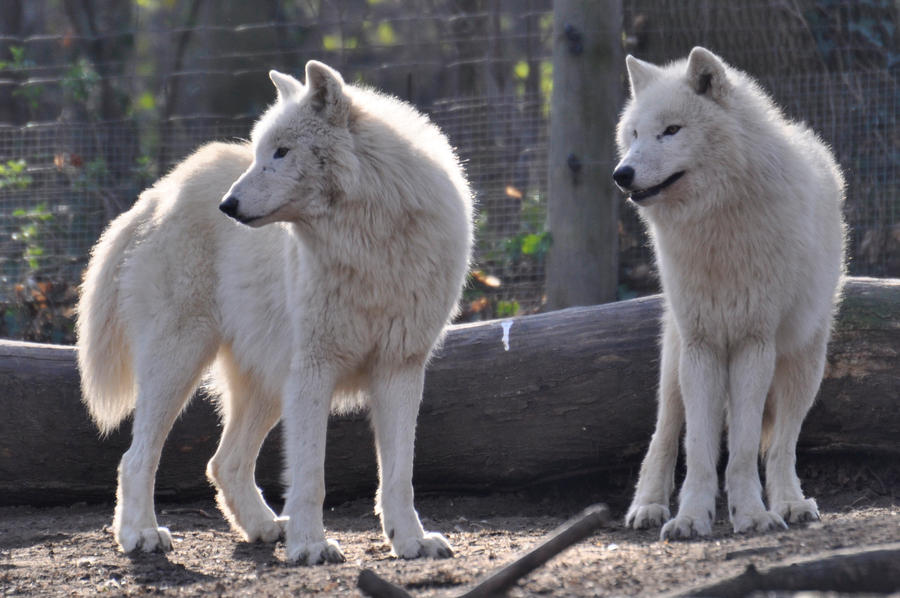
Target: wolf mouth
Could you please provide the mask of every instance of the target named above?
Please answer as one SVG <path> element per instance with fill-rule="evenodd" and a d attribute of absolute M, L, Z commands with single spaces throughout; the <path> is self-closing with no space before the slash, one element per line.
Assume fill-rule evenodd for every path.
<path fill-rule="evenodd" d="M 685 173 L 685 171 L 679 171 L 669 177 L 659 184 L 646 189 L 633 192 L 630 197 L 631 201 L 639 202 L 655 195 L 681 178 Z"/>

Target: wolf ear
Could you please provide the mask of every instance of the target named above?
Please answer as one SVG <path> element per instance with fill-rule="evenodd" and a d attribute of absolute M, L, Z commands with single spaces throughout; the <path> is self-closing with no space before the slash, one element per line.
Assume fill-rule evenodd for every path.
<path fill-rule="evenodd" d="M 638 59 L 629 54 L 626 58 L 626 65 L 629 77 L 632 97 L 635 97 L 640 92 L 653 80 L 658 77 L 661 69 L 655 65 Z"/>
<path fill-rule="evenodd" d="M 310 60 L 306 66 L 306 83 L 311 106 L 327 121 L 337 126 L 343 126 L 347 124 L 350 102 L 344 91 L 344 82 L 340 74 L 323 63 Z"/>
<path fill-rule="evenodd" d="M 280 72 L 276 70 L 269 70 L 269 76 L 276 88 L 278 96 L 278 101 L 285 101 L 301 94 L 304 88 L 302 84 L 298 80 L 291 76 Z"/>
<path fill-rule="evenodd" d="M 718 103 L 729 94 L 732 86 L 727 76 L 725 65 L 719 57 L 702 47 L 694 47 L 689 56 L 687 64 L 687 80 L 698 95 L 705 95 Z"/>

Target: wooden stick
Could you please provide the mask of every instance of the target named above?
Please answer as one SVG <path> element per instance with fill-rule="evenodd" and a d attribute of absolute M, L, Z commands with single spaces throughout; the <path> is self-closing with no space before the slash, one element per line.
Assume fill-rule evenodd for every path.
<path fill-rule="evenodd" d="M 604 525 L 609 519 L 609 511 L 607 505 L 600 504 L 589 507 L 578 516 L 563 524 L 541 543 L 523 556 L 493 573 L 458 598 L 487 598 L 503 594 L 519 580 L 571 546 L 579 542 Z M 385 580 L 370 570 L 362 570 L 359 576 L 358 588 L 366 595 L 376 598 L 412 598 L 410 594 L 403 589 Z"/>
<path fill-rule="evenodd" d="M 412 595 L 403 589 L 385 580 L 372 571 L 364 568 L 360 573 L 358 579 L 358 589 L 365 595 L 374 598 L 412 598 Z"/>
<path fill-rule="evenodd" d="M 587 508 L 582 514 L 572 519 L 561 526 L 536 547 L 512 563 L 501 568 L 479 583 L 469 591 L 461 595 L 460 598 L 485 598 L 503 594 L 525 576 L 568 548 L 589 536 L 606 523 L 609 519 L 609 511 L 607 505 L 599 504 Z"/>

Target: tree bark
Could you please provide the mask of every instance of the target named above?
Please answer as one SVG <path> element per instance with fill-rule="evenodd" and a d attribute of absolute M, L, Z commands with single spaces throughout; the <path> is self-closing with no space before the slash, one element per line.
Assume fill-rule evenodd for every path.
<path fill-rule="evenodd" d="M 452 326 L 428 369 L 417 434 L 415 482 L 417 491 L 477 491 L 509 489 L 590 473 L 618 472 L 641 461 L 655 423 L 660 297 L 653 297 L 515 318 L 510 321 L 506 351 L 502 321 Z M 49 504 L 113 498 L 117 463 L 130 442 L 128 424 L 106 438 L 100 438 L 82 406 L 74 348 L 2 340 L 0 356 L 0 504 Z M 900 387 L 900 280 L 850 279 L 829 349 L 828 364 L 819 397 L 805 423 L 799 446 L 801 454 L 828 453 L 900 457 L 898 394 Z M 212 402 L 200 396 L 187 408 L 168 438 L 157 480 L 157 494 L 163 498 L 192 498 L 211 494 L 204 472 L 221 432 Z M 331 418 L 326 463 L 326 480 L 330 501 L 373 494 L 377 474 L 371 437 L 365 413 Z M 280 485 L 281 453 L 277 430 L 262 449 L 256 479 L 271 495 Z"/>
<path fill-rule="evenodd" d="M 752 595 L 793 594 L 797 592 L 823 592 L 858 595 L 883 595 L 892 594 L 900 588 L 900 543 L 840 551 L 805 558 L 787 565 L 775 566 L 759 572 L 752 563 L 741 575 L 710 585 L 670 594 L 669 598 L 707 597 L 724 598 L 741 598 Z"/>
<path fill-rule="evenodd" d="M 617 245 L 618 209 L 622 196 L 614 186 L 611 176 L 616 161 L 614 137 L 623 88 L 622 79 L 624 60 L 621 43 L 622 19 L 622 2 L 618 0 L 555 0 L 554 5 L 553 46 L 553 89 L 551 101 L 548 189 L 548 224 L 553 244 L 548 255 L 546 270 L 547 305 L 551 309 L 602 303 L 615 300 L 617 287 Z"/>

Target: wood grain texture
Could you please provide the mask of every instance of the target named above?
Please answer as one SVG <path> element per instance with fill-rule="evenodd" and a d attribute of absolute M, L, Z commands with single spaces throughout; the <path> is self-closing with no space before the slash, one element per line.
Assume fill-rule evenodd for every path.
<path fill-rule="evenodd" d="M 622 1 L 556 0 L 553 4 L 553 84 L 551 102 L 552 125 L 549 132 L 548 175 L 548 228 L 552 236 L 552 245 L 547 256 L 545 285 L 548 306 L 552 309 L 595 304 L 614 300 L 618 282 L 618 210 L 623 200 L 621 192 L 614 185 L 612 175 L 617 159 L 615 151 L 615 132 L 623 97 L 624 56 L 621 43 Z"/>
<path fill-rule="evenodd" d="M 500 321 L 453 326 L 429 367 L 417 435 L 415 480 L 417 491 L 481 491 L 513 488 L 590 473 L 600 475 L 640 463 L 655 422 L 660 298 L 656 296 L 610 304 L 569 309 L 513 319 L 506 351 Z M 113 498 L 118 460 L 129 444 L 129 424 L 101 439 L 81 403 L 74 348 L 0 340 L 0 504 L 52 504 Z M 869 454 L 900 458 L 900 357 L 900 280 L 850 279 L 830 347 L 826 375 L 818 399 L 806 421 L 800 443 L 800 453 Z M 160 498 L 183 499 L 211 494 L 204 471 L 221 433 L 212 401 L 200 395 L 188 406 L 168 438 L 156 484 Z M 371 435 L 365 413 L 331 419 L 326 460 L 326 482 L 330 499 L 372 495 L 375 486 L 376 468 Z M 277 429 L 265 444 L 259 462 L 257 479 L 273 498 L 280 484 L 281 448 Z"/>

